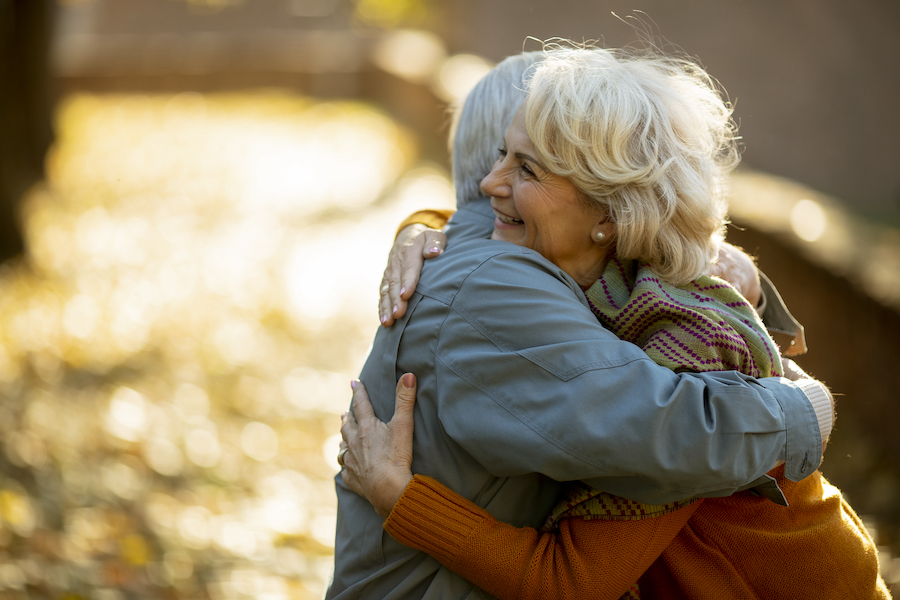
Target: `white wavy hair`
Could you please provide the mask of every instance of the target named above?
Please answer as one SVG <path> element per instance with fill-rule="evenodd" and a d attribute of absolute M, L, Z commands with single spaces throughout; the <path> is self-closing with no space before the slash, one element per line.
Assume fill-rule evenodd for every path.
<path fill-rule="evenodd" d="M 735 124 L 731 118 L 732 108 L 709 75 L 698 65 L 688 60 L 663 56 L 648 50 L 611 50 L 595 48 L 554 46 L 528 74 L 525 123 L 540 162 L 551 172 L 571 180 L 589 203 L 605 208 L 616 225 L 616 256 L 644 261 L 664 280 L 679 286 L 699 277 L 715 257 L 725 224 L 727 175 L 739 162 Z"/>

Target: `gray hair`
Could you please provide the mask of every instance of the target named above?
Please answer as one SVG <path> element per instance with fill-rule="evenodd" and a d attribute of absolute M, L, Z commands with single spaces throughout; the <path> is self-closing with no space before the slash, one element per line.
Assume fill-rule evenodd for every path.
<path fill-rule="evenodd" d="M 531 72 L 527 87 L 526 126 L 539 159 L 550 172 L 570 180 L 590 203 L 604 207 L 616 225 L 616 256 L 644 261 L 663 279 L 678 286 L 699 277 L 715 256 L 724 226 L 726 210 L 726 177 L 739 161 L 736 132 L 729 105 L 705 70 L 692 62 L 647 51 L 608 50 L 595 48 L 554 48 Z"/>
<path fill-rule="evenodd" d="M 544 52 L 526 52 L 506 58 L 481 79 L 466 97 L 461 106 L 454 110 L 449 139 L 449 143 L 458 208 L 471 201 L 482 197 L 480 182 L 491 170 L 492 166 L 499 156 L 498 149 L 503 143 L 505 133 L 524 99 L 525 75 L 528 69 L 545 56 Z"/>

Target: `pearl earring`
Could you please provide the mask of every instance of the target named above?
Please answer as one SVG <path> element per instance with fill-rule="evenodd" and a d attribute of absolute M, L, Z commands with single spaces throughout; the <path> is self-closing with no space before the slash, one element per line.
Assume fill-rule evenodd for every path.
<path fill-rule="evenodd" d="M 594 234 L 594 238 L 596 242 L 601 242 L 605 239 L 606 235 L 603 231 L 599 231 Z"/>

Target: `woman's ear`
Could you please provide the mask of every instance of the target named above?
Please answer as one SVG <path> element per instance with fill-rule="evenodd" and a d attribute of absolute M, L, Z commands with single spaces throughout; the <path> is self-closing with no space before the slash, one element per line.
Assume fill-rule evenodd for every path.
<path fill-rule="evenodd" d="M 615 225 L 609 217 L 608 213 L 604 213 L 603 218 L 594 225 L 591 231 L 591 236 L 594 241 L 601 244 L 608 244 L 614 235 L 616 230 Z"/>

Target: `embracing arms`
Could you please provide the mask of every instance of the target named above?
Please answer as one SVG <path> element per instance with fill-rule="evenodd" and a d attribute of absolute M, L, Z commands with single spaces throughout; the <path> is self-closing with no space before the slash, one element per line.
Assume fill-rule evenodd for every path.
<path fill-rule="evenodd" d="M 736 372 L 674 373 L 654 363 L 640 348 L 616 338 L 595 319 L 578 285 L 548 261 L 528 249 L 490 241 L 472 241 L 438 259 L 428 278 L 433 283 L 457 260 L 477 259 L 479 263 L 453 295 L 450 309 L 441 322 L 434 367 L 441 384 L 440 405 L 442 429 L 497 477 L 539 472 L 560 481 L 577 480 L 632 500 L 660 504 L 689 497 L 727 495 L 767 473 L 779 459 L 785 459 L 787 477 L 798 481 L 816 469 L 820 461 L 822 436 L 812 406 L 798 387 L 781 378 L 753 379 Z M 479 248 L 491 248 L 493 256 L 483 261 Z"/>
<path fill-rule="evenodd" d="M 379 514 L 386 517 L 385 530 L 403 544 L 429 554 L 446 567 L 503 600 L 574 598 L 618 599 L 630 588 L 667 546 L 700 505 L 699 501 L 657 517 L 638 520 L 587 520 L 579 518 L 563 519 L 556 531 L 543 533 L 528 527 L 518 528 L 496 520 L 491 514 L 431 478 L 418 475 L 413 478 L 411 471 L 413 405 L 415 398 L 415 378 L 406 373 L 398 383 L 394 416 L 390 423 L 383 423 L 374 416 L 363 384 L 354 384 L 354 414 L 348 413 L 342 419 L 342 448 L 347 448 L 341 477 L 349 487 L 369 500 Z"/>

